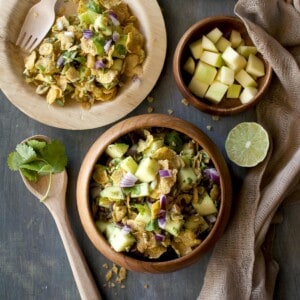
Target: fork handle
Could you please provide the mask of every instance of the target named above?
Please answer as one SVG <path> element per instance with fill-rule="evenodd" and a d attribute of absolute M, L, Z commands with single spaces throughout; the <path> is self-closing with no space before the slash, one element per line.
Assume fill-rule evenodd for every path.
<path fill-rule="evenodd" d="M 91 273 L 83 254 L 75 238 L 68 218 L 65 210 L 58 212 L 50 211 L 52 214 L 56 224 L 64 246 L 74 277 L 76 283 L 82 300 L 100 300 L 102 299 L 98 289 Z"/>

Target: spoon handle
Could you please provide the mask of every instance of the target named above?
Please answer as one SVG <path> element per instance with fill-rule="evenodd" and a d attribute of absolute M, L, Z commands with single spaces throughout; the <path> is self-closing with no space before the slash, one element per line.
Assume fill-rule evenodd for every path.
<path fill-rule="evenodd" d="M 64 246 L 73 274 L 76 283 L 82 300 L 101 300 L 101 296 L 92 275 L 82 252 L 75 238 L 67 215 L 65 210 L 58 211 L 54 211 L 50 209 L 51 214 L 52 214 L 56 224 Z"/>

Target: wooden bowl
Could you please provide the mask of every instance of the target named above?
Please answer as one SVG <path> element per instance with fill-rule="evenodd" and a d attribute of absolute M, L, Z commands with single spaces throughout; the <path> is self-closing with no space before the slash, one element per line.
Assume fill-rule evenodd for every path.
<path fill-rule="evenodd" d="M 85 231 L 93 244 L 104 256 L 113 262 L 128 269 L 140 272 L 161 273 L 174 271 L 190 265 L 194 263 L 206 252 L 214 245 L 223 232 L 228 221 L 231 205 L 232 190 L 231 187 L 231 177 L 224 158 L 215 145 L 205 134 L 192 124 L 185 121 L 168 115 L 158 114 L 146 114 L 137 116 L 121 121 L 109 129 L 102 135 L 98 138 L 88 151 L 82 163 L 78 177 L 77 184 L 77 205 L 81 221 Z M 93 219 L 91 209 L 91 202 L 89 196 L 90 182 L 94 166 L 104 152 L 107 146 L 121 137 L 134 130 L 148 127 L 160 127 L 173 129 L 188 136 L 196 141 L 210 156 L 220 176 L 221 198 L 217 220 L 207 237 L 190 253 L 182 257 L 163 261 L 155 261 L 143 260 L 132 257 L 123 253 L 118 253 L 111 248 L 106 239 L 98 230 Z"/>
<path fill-rule="evenodd" d="M 198 22 L 191 26 L 184 34 L 180 40 L 176 48 L 173 60 L 173 72 L 176 83 L 180 91 L 189 103 L 201 111 L 215 115 L 230 115 L 242 112 L 256 105 L 260 101 L 270 85 L 272 76 L 272 70 L 270 64 L 266 62 L 260 53 L 255 54 L 264 61 L 265 69 L 265 76 L 258 78 L 258 92 L 255 97 L 249 102 L 243 105 L 239 99 L 232 99 L 226 98 L 222 99 L 220 103 L 215 104 L 203 98 L 198 97 L 191 93 L 187 86 L 192 76 L 183 70 L 183 66 L 187 59 L 191 54 L 189 47 L 191 43 L 201 38 L 203 35 L 208 33 L 216 27 L 222 31 L 224 37 L 229 37 L 230 33 L 233 29 L 239 31 L 246 45 L 253 46 L 253 42 L 249 36 L 246 28 L 241 20 L 237 17 L 225 16 L 216 16 L 212 17 L 209 17 Z"/>

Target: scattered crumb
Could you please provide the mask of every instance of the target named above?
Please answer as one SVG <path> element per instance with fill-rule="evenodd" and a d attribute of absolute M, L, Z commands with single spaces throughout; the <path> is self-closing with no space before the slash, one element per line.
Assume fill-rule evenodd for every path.
<path fill-rule="evenodd" d="M 175 112 L 171 109 L 168 109 L 168 114 L 171 115 Z"/>
<path fill-rule="evenodd" d="M 149 103 L 152 103 L 154 100 L 154 98 L 150 96 L 149 96 L 146 98 Z"/>
<path fill-rule="evenodd" d="M 215 122 L 216 121 L 220 120 L 220 117 L 219 116 L 213 115 L 212 118 Z"/>
<path fill-rule="evenodd" d="M 112 277 L 113 274 L 111 268 L 106 274 L 105 279 L 106 281 L 110 281 Z"/>
<path fill-rule="evenodd" d="M 144 284 L 144 288 L 146 289 L 150 287 L 149 286 L 148 284 Z"/>
<path fill-rule="evenodd" d="M 113 288 L 116 287 L 116 283 L 120 284 L 120 286 L 122 289 L 126 288 L 125 284 L 122 282 L 126 279 L 127 275 L 127 270 L 123 267 L 119 267 L 116 265 L 114 263 L 110 269 L 107 263 L 106 263 L 101 266 L 105 269 L 108 270 L 105 276 L 106 283 L 102 285 L 104 286 L 103 287 Z"/>
<path fill-rule="evenodd" d="M 208 125 L 206 126 L 207 130 L 211 131 L 213 128 L 211 125 Z"/>
<path fill-rule="evenodd" d="M 149 106 L 147 109 L 148 114 L 149 113 L 152 113 L 154 109 L 152 109 L 154 108 Z"/>
<path fill-rule="evenodd" d="M 127 275 L 127 270 L 123 267 L 121 267 L 119 271 L 118 276 L 116 280 L 116 281 L 120 283 L 126 279 Z"/>
<path fill-rule="evenodd" d="M 182 104 L 186 106 L 190 105 L 189 104 L 187 100 L 188 99 L 183 98 L 181 101 Z"/>

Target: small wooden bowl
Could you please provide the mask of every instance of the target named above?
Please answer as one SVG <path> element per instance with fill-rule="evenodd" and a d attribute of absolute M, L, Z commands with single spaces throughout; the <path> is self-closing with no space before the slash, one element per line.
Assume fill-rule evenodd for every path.
<path fill-rule="evenodd" d="M 187 59 L 191 54 L 189 46 L 192 42 L 200 39 L 203 35 L 208 33 L 212 30 L 217 27 L 222 31 L 224 37 L 228 37 L 230 33 L 233 29 L 239 31 L 242 37 L 245 41 L 246 45 L 252 46 L 253 42 L 248 34 L 247 30 L 242 21 L 238 17 L 224 16 L 215 16 L 213 17 L 209 17 L 198 22 L 191 26 L 184 34 L 180 40 L 176 48 L 173 60 L 173 72 L 176 83 L 180 91 L 189 103 L 201 111 L 215 115 L 230 115 L 242 112 L 256 105 L 260 101 L 270 85 L 272 76 L 272 69 L 269 63 L 265 61 L 261 54 L 257 53 L 256 55 L 263 60 L 265 67 L 265 76 L 258 78 L 258 92 L 254 99 L 245 104 L 242 104 L 239 99 L 234 99 L 224 98 L 219 104 L 214 104 L 203 98 L 198 97 L 191 93 L 187 86 L 192 76 L 183 70 L 183 66 Z"/>
<path fill-rule="evenodd" d="M 159 273 L 171 272 L 185 267 L 194 263 L 206 252 L 214 245 L 223 232 L 228 221 L 230 212 L 232 192 L 230 174 L 226 162 L 214 143 L 201 131 L 196 127 L 190 123 L 172 116 L 160 114 L 149 114 L 137 116 L 121 121 L 109 129 L 102 135 L 98 138 L 88 151 L 82 163 L 77 182 L 77 206 L 82 224 L 88 236 L 96 248 L 107 258 L 113 262 L 128 269 L 140 272 Z M 90 182 L 94 166 L 104 152 L 108 145 L 125 135 L 134 130 L 149 127 L 161 127 L 173 129 L 188 136 L 196 141 L 210 156 L 220 176 L 221 198 L 218 216 L 212 230 L 199 246 L 198 246 L 188 255 L 178 258 L 159 262 L 155 261 L 143 260 L 131 257 L 125 253 L 118 253 L 111 248 L 106 239 L 98 230 L 93 219 L 91 209 L 91 202 L 89 196 Z"/>

